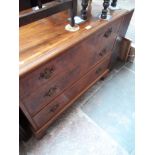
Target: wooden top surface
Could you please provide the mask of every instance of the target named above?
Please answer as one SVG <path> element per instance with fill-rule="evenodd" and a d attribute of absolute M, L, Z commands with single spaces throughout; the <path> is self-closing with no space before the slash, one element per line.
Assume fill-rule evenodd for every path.
<path fill-rule="evenodd" d="M 98 4 L 94 2 L 95 3 L 92 3 L 93 8 L 92 10 L 90 5 L 88 12 L 89 16 L 89 20 L 82 24 L 80 24 L 80 30 L 75 32 L 69 32 L 65 30 L 65 27 L 68 23 L 67 18 L 69 17 L 67 11 L 62 12 L 32 23 L 21 27 L 19 28 L 20 38 L 20 45 L 19 50 L 20 48 L 19 57 L 19 72 L 20 76 L 21 76 L 27 73 L 38 66 L 39 65 L 56 56 L 75 44 L 102 27 L 108 23 L 108 21 L 103 20 L 99 20 L 98 16 L 101 12 L 102 8 L 102 2 Z M 127 13 L 127 10 L 121 10 L 113 12 L 113 13 L 111 21 L 115 20 L 117 18 L 125 13 Z M 89 24 L 92 28 L 88 30 L 84 27 L 88 26 Z"/>

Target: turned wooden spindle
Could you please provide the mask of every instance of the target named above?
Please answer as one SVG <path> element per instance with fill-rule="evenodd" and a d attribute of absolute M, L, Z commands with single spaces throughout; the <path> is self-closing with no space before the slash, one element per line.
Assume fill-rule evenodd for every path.
<path fill-rule="evenodd" d="M 31 6 L 34 7 L 38 6 L 41 10 L 42 7 L 42 3 L 41 0 L 31 0 Z"/>
<path fill-rule="evenodd" d="M 118 6 L 117 5 L 117 0 L 112 0 L 111 6 L 114 7 Z"/>
<path fill-rule="evenodd" d="M 110 0 L 104 0 L 103 5 L 104 9 L 102 11 L 101 17 L 102 19 L 106 19 L 107 17 L 108 10 L 107 10 L 109 6 Z"/>
<path fill-rule="evenodd" d="M 87 19 L 87 10 L 86 10 L 88 6 L 88 1 L 90 0 L 82 0 L 82 5 L 81 3 L 82 7 L 81 14 L 81 18 L 85 20 Z"/>
<path fill-rule="evenodd" d="M 74 16 L 75 18 L 75 13 L 73 9 L 70 9 L 70 13 L 71 19 L 70 24 L 73 28 L 75 25 L 75 21 Z"/>
<path fill-rule="evenodd" d="M 74 18 L 76 14 L 76 10 L 73 9 L 75 9 L 75 5 L 78 5 L 74 3 L 75 1 L 73 3 L 73 0 L 72 1 L 72 6 L 70 10 L 70 14 L 71 18 L 70 24 L 73 28 L 75 25 L 75 19 Z"/>
<path fill-rule="evenodd" d="M 41 0 L 37 0 L 38 7 L 41 9 L 42 8 L 42 4 Z"/>

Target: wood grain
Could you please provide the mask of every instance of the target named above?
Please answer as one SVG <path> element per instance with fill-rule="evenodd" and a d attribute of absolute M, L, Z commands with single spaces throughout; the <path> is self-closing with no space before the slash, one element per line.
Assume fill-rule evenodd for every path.
<path fill-rule="evenodd" d="M 108 53 L 104 60 L 98 64 L 89 72 L 76 83 L 69 89 L 63 93 L 53 102 L 52 102 L 39 113 L 33 118 L 35 122 L 38 126 L 40 128 L 45 125 L 48 121 L 51 122 L 56 115 L 56 114 L 61 112 L 65 110 L 67 105 L 68 108 L 68 104 L 74 103 L 72 102 L 76 100 L 74 99 L 80 96 L 78 95 L 84 93 L 87 89 L 91 87 L 93 82 L 97 80 L 102 74 L 103 77 L 103 73 L 105 74 L 110 61 L 111 53 Z M 53 111 L 50 110 L 52 109 L 55 104 L 59 104 L 58 108 Z"/>
<path fill-rule="evenodd" d="M 88 37 L 81 42 L 77 44 L 72 48 L 57 57 L 56 57 L 32 72 L 26 75 L 20 79 L 20 96 L 24 104 L 32 117 L 43 108 L 50 102 L 67 88 L 68 88 L 91 69 L 95 65 L 112 49 L 114 42 L 116 38 L 118 29 L 121 22 L 121 20 L 117 20 L 105 26 L 105 28 L 98 31 L 93 35 Z M 52 71 L 51 75 L 47 78 L 41 78 L 41 75 L 46 73 L 47 69 Z M 107 32 L 109 32 L 109 29 L 113 31 L 107 36 Z M 51 95 L 45 95 L 50 94 Z"/>
<path fill-rule="evenodd" d="M 72 33 L 67 31 L 63 28 L 69 23 L 66 21 L 67 17 L 67 12 L 60 13 L 52 16 L 24 26 L 19 29 L 20 35 L 20 48 L 19 61 L 20 59 L 19 66 L 19 70 L 20 76 L 21 76 L 31 71 L 40 65 L 44 63 L 62 53 L 84 39 L 111 22 L 119 18 L 126 13 L 128 12 L 124 10 L 122 10 L 115 13 L 113 13 L 113 17 L 111 21 L 110 22 L 99 20 L 98 21 L 98 17 L 94 16 L 90 17 L 90 19 L 85 23 L 81 25 L 80 26 L 80 30 L 76 32 Z M 89 25 L 91 25 L 92 28 L 88 30 L 84 28 Z"/>
<path fill-rule="evenodd" d="M 20 48 L 19 57 L 20 63 L 19 67 L 20 73 L 20 107 L 22 111 L 27 118 L 36 137 L 41 137 L 53 121 L 59 117 L 61 113 L 65 111 L 68 107 L 86 91 L 97 81 L 102 77 L 107 75 L 109 68 L 109 64 L 111 60 L 111 56 L 114 52 L 114 45 L 118 36 L 125 33 L 131 17 L 127 15 L 132 11 L 122 10 L 112 12 L 112 19 L 108 21 L 98 19 L 99 7 L 100 7 L 102 11 L 102 6 L 93 3 L 94 10 L 88 12 L 88 20 L 84 23 L 80 25 L 80 30 L 74 33 L 68 32 L 64 29 L 65 25 L 68 24 L 67 20 L 67 12 L 63 12 L 27 25 L 20 27 Z M 127 20 L 124 19 L 128 16 Z M 86 28 L 88 26 L 91 28 Z"/>

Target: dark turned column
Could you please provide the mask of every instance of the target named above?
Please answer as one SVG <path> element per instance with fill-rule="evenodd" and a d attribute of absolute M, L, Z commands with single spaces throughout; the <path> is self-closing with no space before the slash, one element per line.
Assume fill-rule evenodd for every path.
<path fill-rule="evenodd" d="M 75 18 L 74 11 L 75 10 L 71 9 L 71 20 L 70 24 L 73 28 L 75 25 L 75 21 L 74 16 Z"/>
<path fill-rule="evenodd" d="M 38 7 L 41 8 L 42 8 L 42 4 L 41 0 L 37 0 L 38 4 Z"/>
<path fill-rule="evenodd" d="M 39 6 L 37 7 L 42 8 L 42 4 L 41 0 L 31 0 L 31 6 L 34 7 Z"/>
<path fill-rule="evenodd" d="M 103 5 L 104 9 L 102 11 L 101 17 L 102 19 L 106 19 L 107 17 L 108 10 L 107 9 L 109 6 L 110 0 L 104 0 Z"/>
<path fill-rule="evenodd" d="M 75 13 L 76 13 L 74 9 L 75 9 L 75 7 L 74 0 L 72 0 L 72 6 L 70 10 L 71 22 L 70 24 L 73 28 L 75 25 L 75 21 L 74 16 L 75 18 Z"/>
<path fill-rule="evenodd" d="M 73 6 L 74 14 L 76 17 L 77 13 L 78 4 L 77 0 L 73 0 Z"/>
<path fill-rule="evenodd" d="M 87 12 L 86 8 L 87 10 L 89 0 L 82 0 L 82 5 L 81 3 L 82 7 L 81 14 L 81 18 L 85 20 L 87 19 Z"/>
<path fill-rule="evenodd" d="M 118 6 L 117 5 L 117 0 L 112 0 L 111 6 L 114 7 Z"/>

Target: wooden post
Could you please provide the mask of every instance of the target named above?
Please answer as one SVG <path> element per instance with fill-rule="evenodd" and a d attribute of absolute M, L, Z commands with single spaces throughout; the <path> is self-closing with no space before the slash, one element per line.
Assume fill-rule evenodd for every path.
<path fill-rule="evenodd" d="M 73 8 L 71 8 L 70 11 L 71 20 L 70 24 L 73 28 L 75 25 L 75 21 L 74 17 L 75 17 Z"/>
<path fill-rule="evenodd" d="M 117 0 L 112 0 L 111 6 L 114 7 L 118 6 L 117 5 Z"/>
<path fill-rule="evenodd" d="M 82 7 L 81 14 L 81 18 L 85 20 L 87 19 L 87 13 L 86 8 L 87 10 L 89 0 L 82 0 L 82 5 L 81 3 Z"/>
<path fill-rule="evenodd" d="M 77 0 L 72 0 L 73 2 L 73 6 L 74 14 L 76 17 L 77 13 L 77 7 L 78 3 Z"/>
<path fill-rule="evenodd" d="M 104 0 L 103 5 L 104 8 L 103 8 L 101 16 L 102 19 L 106 19 L 107 17 L 108 10 L 107 10 L 109 6 L 110 0 Z"/>
<path fill-rule="evenodd" d="M 37 7 L 42 8 L 42 4 L 41 0 L 31 0 L 31 7 L 34 7 L 39 6 Z"/>
<path fill-rule="evenodd" d="M 71 22 L 70 24 L 73 28 L 75 25 L 75 21 L 74 16 L 75 18 L 75 13 L 76 13 L 74 9 L 75 9 L 75 7 L 74 0 L 72 0 L 72 6 L 70 10 Z"/>
<path fill-rule="evenodd" d="M 41 0 L 37 0 L 38 7 L 41 9 L 42 8 L 42 4 Z"/>

